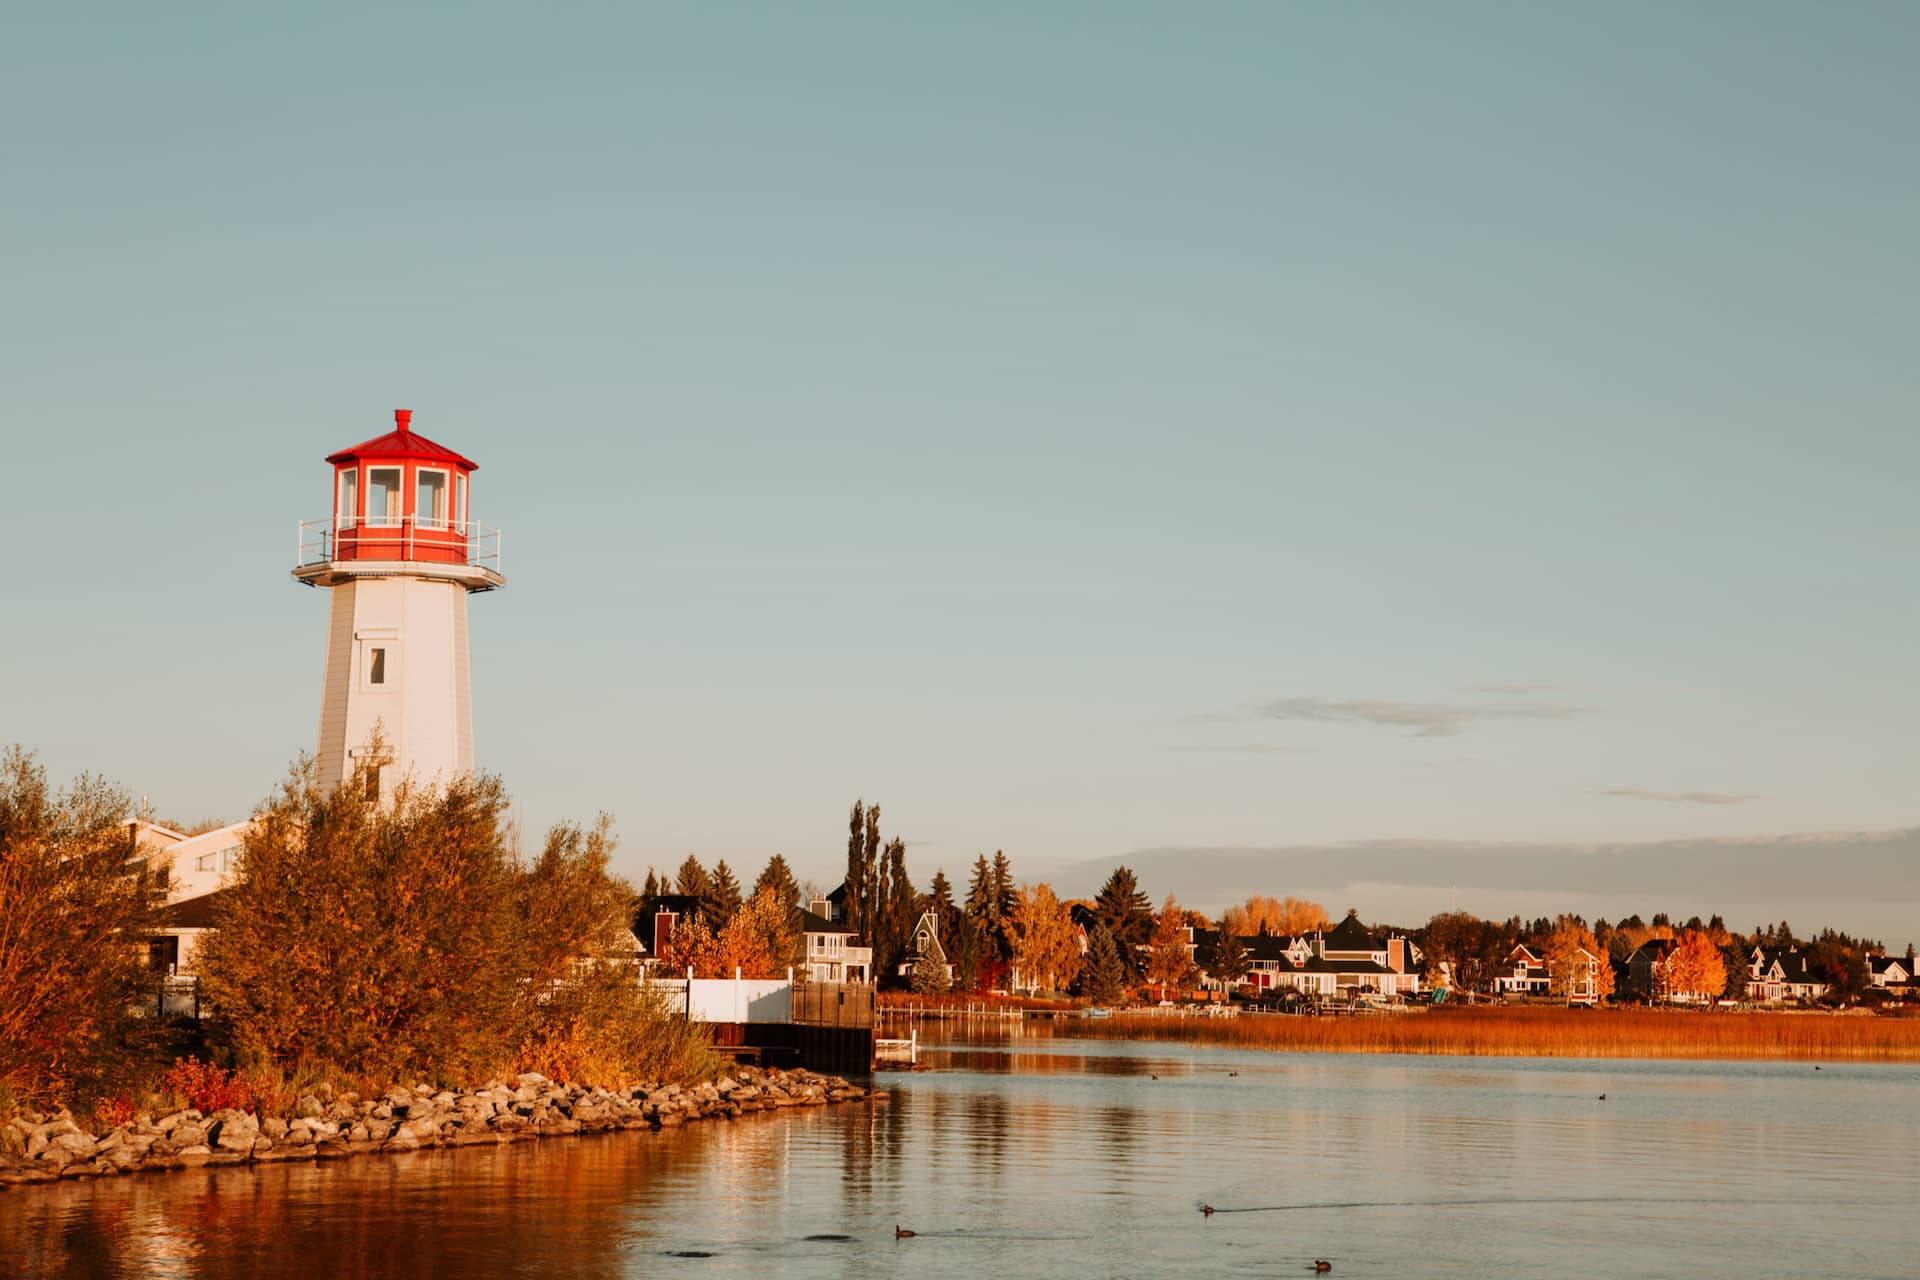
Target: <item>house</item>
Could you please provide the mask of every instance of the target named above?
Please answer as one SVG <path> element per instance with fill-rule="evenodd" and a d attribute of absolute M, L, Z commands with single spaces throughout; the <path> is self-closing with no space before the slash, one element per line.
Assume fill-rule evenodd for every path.
<path fill-rule="evenodd" d="M 1515 945 L 1508 957 L 1512 971 L 1494 978 L 1495 992 L 1511 997 L 1546 997 L 1553 994 L 1550 970 L 1544 951 L 1523 943 Z M 1584 947 L 1578 947 L 1574 971 L 1565 998 L 1571 1004 L 1595 1004 L 1599 998 L 1599 966 L 1607 961 Z"/>
<path fill-rule="evenodd" d="M 211 928 L 219 894 L 234 881 L 239 869 L 245 839 L 255 825 L 250 819 L 189 836 L 141 819 L 128 823 L 130 859 L 144 862 L 164 892 L 159 927 L 148 943 L 148 967 L 161 978 L 196 980 L 199 942 Z"/>
<path fill-rule="evenodd" d="M 1526 944 L 1515 944 L 1507 959 L 1512 971 L 1494 978 L 1495 994 L 1546 997 L 1550 991 L 1550 980 L 1544 954 L 1537 952 Z"/>
<path fill-rule="evenodd" d="M 1828 992 L 1830 985 L 1811 972 L 1807 964 L 1808 957 L 1796 948 L 1779 948 L 1771 951 L 1756 945 L 1749 964 L 1747 994 L 1749 1000 L 1767 1003 L 1817 1000 Z"/>
<path fill-rule="evenodd" d="M 866 984 L 872 981 L 873 950 L 845 922 L 845 891 L 843 886 L 825 899 L 814 898 L 807 909 L 798 909 L 800 929 L 803 939 L 803 972 L 811 981 Z"/>
<path fill-rule="evenodd" d="M 1332 930 L 1286 937 L 1264 934 L 1242 938 L 1250 966 L 1244 983 L 1259 992 L 1293 989 L 1309 995 L 1328 997 L 1340 994 L 1374 993 L 1389 996 L 1418 994 L 1422 953 L 1408 938 L 1395 934 L 1380 940 L 1352 914 Z M 1217 942 L 1218 930 L 1190 929 L 1193 950 L 1202 961 Z M 1203 971 L 1203 985 L 1218 987 L 1220 982 Z"/>
<path fill-rule="evenodd" d="M 1904 995 L 1913 994 L 1920 986 L 1920 962 L 1911 948 L 1904 957 L 1883 955 L 1867 957 L 1869 980 L 1873 987 Z"/>
<path fill-rule="evenodd" d="M 952 969 L 939 938 L 939 921 L 936 913 L 930 910 L 923 912 L 914 929 L 907 948 L 909 958 L 898 966 L 897 975 L 907 979 L 923 965 L 937 970 L 941 989 L 949 988 L 953 979 Z"/>
<path fill-rule="evenodd" d="M 643 897 L 635 916 L 632 932 L 639 945 L 642 966 L 649 971 L 656 967 L 673 930 L 681 921 L 698 914 L 701 900 L 695 895 L 661 893 Z"/>

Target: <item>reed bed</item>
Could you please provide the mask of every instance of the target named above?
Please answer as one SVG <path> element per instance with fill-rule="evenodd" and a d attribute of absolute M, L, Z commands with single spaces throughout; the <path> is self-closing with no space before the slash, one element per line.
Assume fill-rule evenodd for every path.
<path fill-rule="evenodd" d="M 1282 1051 L 1527 1057 L 1920 1061 L 1920 1020 L 1810 1013 L 1669 1011 L 1645 1009 L 1575 1010 L 1552 1008 L 1497 1008 L 1428 1011 L 1355 1017 L 1252 1015 L 1235 1018 L 1172 1018 L 1123 1014 L 1077 1026 L 1073 1033 L 1090 1037 L 1185 1042 Z"/>

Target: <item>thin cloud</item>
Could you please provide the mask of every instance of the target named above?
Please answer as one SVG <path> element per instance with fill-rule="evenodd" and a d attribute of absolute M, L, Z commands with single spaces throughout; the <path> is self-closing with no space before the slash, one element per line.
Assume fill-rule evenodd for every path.
<path fill-rule="evenodd" d="M 1474 687 L 1475 692 L 1501 695 L 1520 696 L 1528 696 L 1562 691 L 1563 686 L 1544 683 L 1511 682 L 1507 683 L 1485 683 Z"/>
<path fill-rule="evenodd" d="M 1596 789 L 1593 794 L 1604 796 L 1647 800 L 1678 804 L 1717 805 L 1731 805 L 1744 803 L 1759 797 L 1749 794 L 1696 791 L 1675 793 L 1633 788 Z"/>
<path fill-rule="evenodd" d="M 1168 751 L 1182 753 L 1218 753 L 1222 754 L 1287 755 L 1308 753 L 1308 748 L 1297 746 L 1262 744 L 1241 745 L 1178 745 L 1164 748 Z"/>
<path fill-rule="evenodd" d="M 1516 705 L 1470 705 L 1408 702 L 1372 699 L 1331 699 L 1312 697 L 1294 697 L 1257 704 L 1250 713 L 1254 718 L 1325 723 L 1357 723 L 1409 729 L 1412 737 L 1424 738 L 1457 736 L 1480 721 L 1500 719 L 1568 719 L 1586 710 L 1575 706 L 1531 703 Z"/>

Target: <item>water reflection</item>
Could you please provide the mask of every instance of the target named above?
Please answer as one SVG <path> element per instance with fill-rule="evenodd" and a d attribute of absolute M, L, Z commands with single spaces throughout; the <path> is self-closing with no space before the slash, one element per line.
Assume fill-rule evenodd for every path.
<path fill-rule="evenodd" d="M 1747 1274 L 1910 1275 L 1920 1240 L 1910 1199 L 1920 1180 L 1920 1070 L 1856 1065 L 1812 1075 L 1783 1064 L 1475 1061 L 1293 1055 L 1038 1036 L 953 1039 L 930 1047 L 927 1072 L 881 1077 L 893 1100 L 873 1106 L 799 1110 L 666 1131 L 350 1162 L 154 1176 L 0 1194 L 0 1272 L 147 1277 L 349 1275 L 812 1276 L 1146 1275 L 1295 1274 L 1315 1256 L 1335 1259 L 1338 1275 Z M 894 1240 L 896 1222 L 921 1234 Z"/>

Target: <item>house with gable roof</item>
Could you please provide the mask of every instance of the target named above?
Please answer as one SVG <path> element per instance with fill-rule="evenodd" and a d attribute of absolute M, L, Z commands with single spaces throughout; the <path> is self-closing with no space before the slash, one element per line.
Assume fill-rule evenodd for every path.
<path fill-rule="evenodd" d="M 951 985 L 953 978 L 952 968 L 939 938 L 939 921 L 936 913 L 929 910 L 922 913 L 914 928 L 907 947 L 908 958 L 897 967 L 898 977 L 909 978 L 920 966 L 928 966 L 938 970 L 942 989 Z"/>
<path fill-rule="evenodd" d="M 1880 955 L 1867 957 L 1869 981 L 1873 987 L 1897 994 L 1910 995 L 1920 989 L 1920 963 L 1911 946 L 1905 956 Z"/>
<path fill-rule="evenodd" d="M 1291 989 L 1319 997 L 1363 993 L 1405 996 L 1419 993 L 1421 952 L 1412 941 L 1396 933 L 1380 939 L 1351 912 L 1335 929 L 1286 937 L 1264 934 L 1242 937 L 1250 968 L 1244 983 L 1261 992 Z M 1218 940 L 1218 930 L 1189 929 L 1190 945 L 1203 970 L 1203 985 L 1217 988 L 1222 984 L 1205 972 L 1204 959 Z"/>
<path fill-rule="evenodd" d="M 1508 957 L 1512 970 L 1494 979 L 1495 992 L 1511 997 L 1549 997 L 1552 993 L 1551 975 L 1544 951 L 1520 942 L 1514 946 Z M 1578 950 L 1578 964 L 1566 999 L 1572 1004 L 1593 1004 L 1598 1002 L 1598 974 L 1600 965 L 1609 962 L 1581 946 Z"/>
<path fill-rule="evenodd" d="M 1749 966 L 1746 996 L 1750 1000 L 1766 1003 L 1781 1003 L 1794 1000 L 1810 1001 L 1819 999 L 1827 993 L 1830 985 L 1812 972 L 1808 966 L 1808 957 L 1796 948 L 1779 948 L 1771 950 L 1756 945 Z"/>

